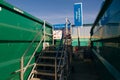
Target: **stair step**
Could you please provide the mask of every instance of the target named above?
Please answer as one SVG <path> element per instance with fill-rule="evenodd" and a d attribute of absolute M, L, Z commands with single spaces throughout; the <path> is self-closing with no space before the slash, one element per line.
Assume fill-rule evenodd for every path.
<path fill-rule="evenodd" d="M 56 57 L 45 56 L 42 56 L 38 58 L 45 59 L 55 59 Z M 59 56 L 57 59 L 61 59 Z M 63 58 L 62 57 L 62 59 L 63 59 Z"/>
<path fill-rule="evenodd" d="M 44 66 L 51 67 L 55 67 L 55 65 L 45 63 L 42 63 L 38 64 L 35 65 L 39 66 Z"/>
<path fill-rule="evenodd" d="M 49 76 L 54 77 L 55 75 L 55 73 L 48 72 L 46 71 L 47 72 L 43 71 L 38 71 L 34 70 L 33 73 L 38 75 Z M 60 74 L 57 75 L 60 76 Z"/>
<path fill-rule="evenodd" d="M 46 53 L 57 53 L 58 51 L 44 51 Z M 62 51 L 59 51 L 60 54 L 61 52 L 62 54 Z"/>
<path fill-rule="evenodd" d="M 33 79 L 29 79 L 32 80 L 42 80 L 39 78 L 31 78 Z"/>
<path fill-rule="evenodd" d="M 51 67 L 55 67 L 55 65 L 53 64 L 45 63 L 41 63 L 39 64 L 35 64 L 38 66 L 42 66 Z M 64 67 L 62 65 L 59 67 Z"/>
<path fill-rule="evenodd" d="M 37 78 L 33 78 L 29 80 L 47 80 L 49 79 L 45 79 Z"/>

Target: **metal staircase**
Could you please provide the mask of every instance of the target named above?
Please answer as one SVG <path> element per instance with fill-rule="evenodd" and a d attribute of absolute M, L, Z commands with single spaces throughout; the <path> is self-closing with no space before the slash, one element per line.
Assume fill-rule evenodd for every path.
<path fill-rule="evenodd" d="M 64 33 L 63 31 L 62 36 L 59 46 L 50 46 L 46 48 L 40 53 L 37 55 L 36 56 L 36 60 L 30 74 L 28 78 L 28 80 L 67 80 L 67 79 L 69 75 L 69 71 L 70 57 L 70 52 L 68 50 L 69 38 L 68 34 L 69 35 L 68 31 L 66 30 L 67 31 L 64 35 L 63 33 Z M 67 28 L 67 24 L 66 22 L 66 26 Z"/>
<path fill-rule="evenodd" d="M 48 47 L 50 48 L 48 50 L 44 50 L 41 55 L 37 55 L 36 57 L 37 59 L 34 67 L 33 68 L 33 69 L 29 77 L 29 80 L 60 80 L 60 78 L 65 78 L 66 75 L 62 72 L 65 72 L 67 69 L 67 63 L 65 62 L 67 57 L 65 54 L 67 53 L 61 49 L 58 51 L 52 47 Z M 57 54 L 57 58 L 56 56 Z"/>

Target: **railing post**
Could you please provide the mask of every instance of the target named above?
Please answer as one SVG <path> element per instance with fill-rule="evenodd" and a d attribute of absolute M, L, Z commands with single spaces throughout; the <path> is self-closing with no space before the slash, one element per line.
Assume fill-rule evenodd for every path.
<path fill-rule="evenodd" d="M 43 24 L 44 30 L 44 44 L 45 42 L 45 32 L 46 34 L 45 27 L 46 29 L 45 24 L 45 19 L 44 21 L 44 26 Z"/>
<path fill-rule="evenodd" d="M 46 38 L 45 37 L 46 34 L 45 27 L 46 29 L 45 24 L 45 19 L 44 22 L 43 26 L 44 30 L 44 33 L 43 31 L 44 38 L 43 45 L 43 49 L 45 49 L 46 45 L 45 47 L 45 42 Z"/>
<path fill-rule="evenodd" d="M 68 18 L 66 18 L 66 27 L 65 25 L 66 29 L 66 36 L 68 33 Z"/>
<path fill-rule="evenodd" d="M 70 22 L 70 33 L 72 36 L 72 24 Z"/>
<path fill-rule="evenodd" d="M 57 80 L 57 58 L 55 58 L 55 80 Z"/>
<path fill-rule="evenodd" d="M 24 59 L 25 58 L 21 57 L 21 62 L 20 60 L 21 65 L 20 63 L 21 67 L 20 78 L 20 80 L 24 80 Z"/>
<path fill-rule="evenodd" d="M 52 43 L 54 46 L 54 33 L 53 35 L 54 29 L 54 25 L 52 28 L 52 38 L 53 38 Z"/>
<path fill-rule="evenodd" d="M 78 50 L 80 50 L 80 29 L 81 28 L 77 27 L 77 31 L 78 39 Z"/>

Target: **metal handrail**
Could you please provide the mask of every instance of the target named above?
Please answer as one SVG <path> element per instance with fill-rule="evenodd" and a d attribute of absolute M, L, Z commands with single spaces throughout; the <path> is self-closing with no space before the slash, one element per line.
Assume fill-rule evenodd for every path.
<path fill-rule="evenodd" d="M 44 35 L 53 36 L 53 34 L 45 33 L 46 34 Z"/>
<path fill-rule="evenodd" d="M 63 33 L 62 35 L 62 39 L 61 37 L 60 43 L 57 49 L 57 53 L 55 59 L 55 80 L 57 80 L 57 72 L 58 74 L 57 69 L 57 60 L 59 52 L 60 49 L 63 41 Z M 62 54 L 62 53 L 61 52 L 61 54 Z M 60 60 L 61 60 L 61 59 L 60 58 Z M 59 67 L 59 66 L 58 65 L 58 67 Z"/>
<path fill-rule="evenodd" d="M 39 35 L 41 30 L 43 29 L 41 28 L 40 30 L 36 35 L 28 47 L 25 51 L 21 58 L 21 61 L 23 57 L 24 59 L 24 57 L 32 47 L 32 46 L 36 39 Z M 18 72 L 22 70 L 23 69 L 19 69 L 19 70 L 14 71 L 17 72 Z M 26 67 L 22 68 L 25 69 L 25 68 Z M 29 67 L 29 66 L 28 65 L 28 67 Z"/>
<path fill-rule="evenodd" d="M 21 69 L 18 71 L 22 72 L 20 74 L 20 79 L 23 80 L 24 80 L 24 73 L 27 69 L 29 67 L 30 63 L 32 60 L 35 54 L 42 42 L 44 38 L 43 36 L 42 39 L 40 39 L 38 44 L 33 53 L 28 62 L 26 66 L 24 68 L 24 57 L 32 47 L 33 44 L 38 37 L 43 28 L 42 26 L 39 32 L 38 32 L 28 47 L 25 51 L 22 57 L 21 58 Z"/>
<path fill-rule="evenodd" d="M 34 63 L 34 65 L 29 76 L 27 80 L 31 80 L 29 79 L 33 78 L 34 74 L 33 76 L 33 70 L 35 69 L 36 65 L 37 61 L 38 62 L 39 58 L 39 57 L 43 55 L 43 52 L 41 52 L 38 56 L 37 60 L 36 59 L 36 63 Z"/>
<path fill-rule="evenodd" d="M 26 66 L 26 67 L 29 66 L 29 65 L 32 60 L 32 59 L 40 46 L 44 38 L 44 36 L 40 41 L 35 50 L 33 53 L 33 54 L 29 60 Z M 25 68 L 24 72 L 25 72 L 27 68 Z"/>
<path fill-rule="evenodd" d="M 65 47 L 65 44 L 67 40 L 65 38 L 65 41 L 63 45 L 62 53 L 61 58 L 59 62 L 57 72 L 61 71 L 60 70 L 60 65 L 62 61 L 62 57 L 64 57 L 65 59 L 66 55 L 64 55 L 66 51 L 64 51 Z"/>
<path fill-rule="evenodd" d="M 45 27 L 46 23 L 45 25 L 46 22 L 44 21 L 43 27 L 44 29 L 43 35 L 44 33 L 44 35 L 37 46 L 34 52 L 33 53 L 33 54 L 29 60 L 26 66 L 27 67 L 28 67 L 34 56 L 36 52 L 40 46 L 43 40 L 44 40 L 45 43 L 45 35 L 52 35 L 51 36 L 53 35 L 48 33 L 46 34 Z M 28 78 L 28 80 L 31 78 L 31 74 L 33 78 L 34 75 L 32 75 L 32 71 L 35 69 L 36 65 L 36 63 L 35 63 L 30 74 Z M 24 72 L 25 72 L 27 68 L 25 68 Z M 40 57 L 41 54 L 43 53 L 39 54 Z M 38 59 L 37 60 L 38 62 Z"/>
<path fill-rule="evenodd" d="M 21 73 L 21 80 L 24 80 L 24 73 L 27 69 L 30 64 L 30 63 L 32 60 L 36 52 L 40 46 L 44 38 L 43 36 L 42 38 L 39 42 L 39 43 L 36 48 L 29 60 L 26 66 L 24 68 L 24 56 L 21 57 L 21 71 L 20 69 Z"/>
<path fill-rule="evenodd" d="M 35 65 L 35 63 L 31 64 L 29 66 L 25 67 L 22 69 L 16 70 L 15 73 L 20 72 L 20 71 L 26 69 L 24 68 L 28 68 Z"/>
<path fill-rule="evenodd" d="M 43 25 L 44 31 L 43 33 L 44 35 L 40 42 L 39 42 L 38 46 L 36 48 L 28 63 L 26 66 L 29 66 L 29 65 L 33 57 L 33 58 L 41 43 L 44 40 L 45 43 L 45 37 L 47 34 L 48 36 L 52 36 L 52 34 L 46 33 L 46 31 L 45 31 L 46 28 L 45 27 L 46 24 L 45 23 L 47 22 L 45 20 Z M 28 78 L 28 80 L 34 76 L 34 75 L 32 75 L 32 72 L 35 69 L 36 66 L 36 63 L 34 65 L 32 69 L 32 70 Z M 43 53 L 39 54 L 39 57 Z M 37 62 L 39 60 L 39 58 L 36 61 Z M 31 77 L 31 76 L 33 76 Z M 26 70 L 26 69 L 25 70 Z"/>
<path fill-rule="evenodd" d="M 45 35 L 53 36 L 51 35 L 53 34 L 46 33 L 45 30 L 45 20 L 42 28 L 41 26 L 39 33 L 38 31 L 37 33 L 27 48 L 23 54 L 20 60 L 20 69 L 15 71 L 15 73 L 20 72 L 20 80 L 24 80 L 24 73 L 27 69 L 29 67 L 33 66 L 32 70 L 33 69 L 34 69 L 36 65 L 36 63 L 30 64 L 35 54 L 39 48 L 41 44 L 43 41 L 44 40 L 45 42 Z M 25 56 L 29 51 L 32 47 L 33 44 L 36 40 L 40 34 L 43 28 L 44 28 L 43 36 L 40 37 L 43 39 L 40 39 L 38 44 L 37 44 L 35 49 L 33 53 L 29 59 L 29 60 L 24 68 L 24 58 Z M 28 78 L 29 80 L 29 78 L 31 74 L 31 72 Z M 37 42 L 38 42 L 38 41 L 37 40 Z"/>
<path fill-rule="evenodd" d="M 58 48 L 57 51 L 56 57 L 55 60 L 55 80 L 57 80 L 57 75 L 60 71 L 60 75 L 59 80 L 61 80 L 62 79 L 63 71 L 64 70 L 67 63 L 66 64 L 67 60 L 66 62 L 67 59 L 65 59 L 69 57 L 67 57 L 66 46 L 66 41 L 68 44 L 67 39 L 68 39 L 67 35 L 69 34 L 67 30 L 67 26 L 69 22 L 71 24 L 69 20 L 66 18 L 66 34 L 64 43 L 63 44 L 64 34 L 62 32 L 62 37 Z M 59 59 L 59 61 L 58 64 L 59 63 L 57 67 L 57 61 L 58 56 L 61 46 L 64 46 L 62 48 L 61 59 Z M 62 58 L 64 60 L 63 63 L 62 69 L 61 67 L 60 67 L 62 62 Z M 70 34 L 71 34 L 71 33 L 70 32 Z M 65 50 L 65 51 L 64 52 L 64 50 Z"/>
<path fill-rule="evenodd" d="M 24 57 L 26 55 L 31 48 L 33 43 L 34 43 L 36 39 L 40 33 L 40 32 L 43 28 L 42 26 L 39 32 L 38 32 L 28 47 L 25 51 L 23 55 L 21 56 Z"/>
<path fill-rule="evenodd" d="M 65 61 L 66 63 L 67 52 L 66 54 L 66 50 L 65 47 L 66 49 L 66 44 L 65 44 L 67 41 L 67 35 L 66 35 L 64 43 L 63 42 L 64 36 L 62 32 L 62 37 L 58 48 L 57 51 L 56 57 L 55 60 L 55 80 L 57 80 L 57 74 L 61 71 L 60 77 L 59 80 L 61 79 L 64 68 L 66 64 Z M 57 65 L 57 60 L 58 56 L 61 46 L 63 46 L 62 48 L 61 59 L 59 59 L 58 66 Z M 62 68 L 60 67 L 62 62 L 62 58 L 64 60 Z M 63 44 L 64 45 L 62 45 L 62 44 Z M 65 50 L 65 51 L 64 52 L 64 50 Z"/>

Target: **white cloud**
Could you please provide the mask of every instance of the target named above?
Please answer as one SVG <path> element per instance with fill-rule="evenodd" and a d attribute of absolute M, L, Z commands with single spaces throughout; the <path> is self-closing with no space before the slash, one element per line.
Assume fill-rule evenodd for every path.
<path fill-rule="evenodd" d="M 50 23 L 52 24 L 56 24 L 65 23 L 65 19 L 66 17 L 70 20 L 73 25 L 74 23 L 74 15 L 72 14 L 47 14 L 45 17 L 45 14 L 40 14 L 34 13 L 32 14 L 39 18 L 43 20 L 45 20 Z M 94 23 L 95 20 L 97 15 L 97 11 L 96 13 L 94 12 L 90 12 L 92 13 L 86 13 L 84 14 L 83 12 L 83 23 L 85 24 L 90 23 Z"/>
<path fill-rule="evenodd" d="M 71 14 L 54 14 L 52 15 L 43 16 L 39 15 L 36 15 L 36 17 L 41 18 L 39 19 L 45 20 L 53 24 L 65 23 L 65 18 L 67 17 L 73 24 L 73 15 Z"/>

